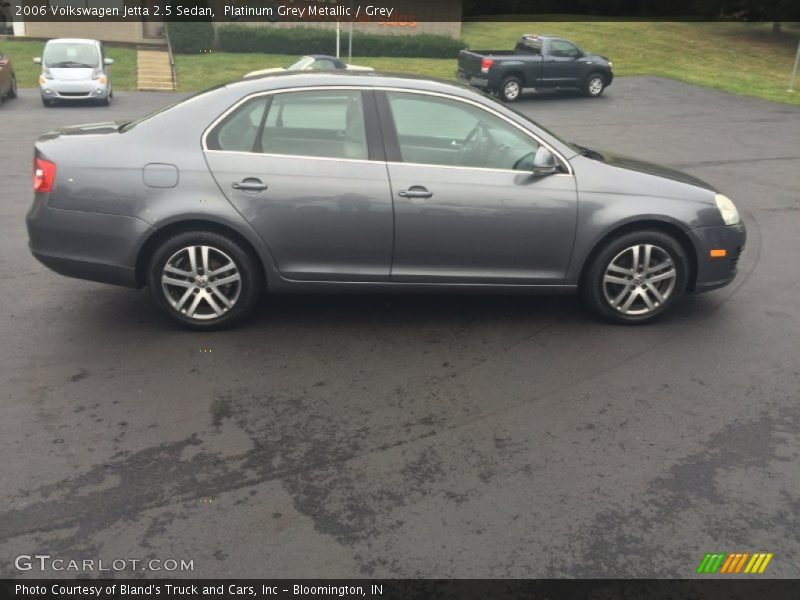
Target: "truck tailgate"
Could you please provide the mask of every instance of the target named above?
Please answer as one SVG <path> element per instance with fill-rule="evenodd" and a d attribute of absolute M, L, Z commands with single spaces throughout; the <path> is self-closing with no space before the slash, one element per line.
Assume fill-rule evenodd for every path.
<path fill-rule="evenodd" d="M 459 76 L 466 78 L 477 77 L 481 75 L 481 66 L 483 58 L 481 54 L 467 50 L 461 50 L 459 54 L 458 66 Z"/>

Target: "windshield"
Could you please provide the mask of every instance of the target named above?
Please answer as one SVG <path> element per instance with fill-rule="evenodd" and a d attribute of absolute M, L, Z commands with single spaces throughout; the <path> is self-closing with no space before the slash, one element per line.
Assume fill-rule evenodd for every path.
<path fill-rule="evenodd" d="M 54 68 L 94 68 L 98 66 L 99 62 L 99 54 L 97 48 L 93 44 L 77 43 L 48 43 L 44 52 L 44 62 L 47 67 Z"/>
<path fill-rule="evenodd" d="M 306 56 L 302 58 L 288 67 L 287 66 L 287 70 L 291 71 L 304 70 L 310 67 L 313 62 L 314 62 L 314 58 Z"/>

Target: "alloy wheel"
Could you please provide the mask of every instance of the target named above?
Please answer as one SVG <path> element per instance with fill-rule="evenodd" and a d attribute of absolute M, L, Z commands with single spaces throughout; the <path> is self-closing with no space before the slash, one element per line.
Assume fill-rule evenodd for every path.
<path fill-rule="evenodd" d="M 505 97 L 509 100 L 515 100 L 519 96 L 521 89 L 519 83 L 512 81 L 507 83 L 504 89 L 504 93 Z"/>
<path fill-rule="evenodd" d="M 183 248 L 172 255 L 164 265 L 161 278 L 162 289 L 165 297 L 175 311 L 194 320 L 205 321 L 222 317 L 234 307 L 242 291 L 242 279 L 237 265 L 229 255 L 217 248 L 203 245 L 194 245 Z"/>
<path fill-rule="evenodd" d="M 606 268 L 602 282 L 604 296 L 609 305 L 615 310 L 627 316 L 641 316 L 651 314 L 663 307 L 673 293 L 678 275 L 675 263 L 668 252 L 659 246 L 651 244 L 636 244 L 623 250 L 612 259 Z"/>
<path fill-rule="evenodd" d="M 596 96 L 598 95 L 603 91 L 604 83 L 601 77 L 597 76 L 591 79 L 588 86 L 589 95 Z"/>

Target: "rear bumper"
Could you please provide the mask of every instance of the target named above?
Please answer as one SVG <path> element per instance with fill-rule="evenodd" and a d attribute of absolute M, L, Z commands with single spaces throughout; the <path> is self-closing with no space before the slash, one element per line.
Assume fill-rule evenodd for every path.
<path fill-rule="evenodd" d="M 69 277 L 91 281 L 133 288 L 140 287 L 137 283 L 135 269 L 116 265 L 111 265 L 49 255 L 38 253 L 32 250 L 33 256 L 41 263 L 56 273 Z"/>
<path fill-rule="evenodd" d="M 721 288 L 729 284 L 735 279 L 738 268 L 738 262 L 746 242 L 746 230 L 743 224 L 731 226 L 704 227 L 688 231 L 697 252 L 697 270 L 693 292 L 701 293 Z M 711 257 L 712 250 L 725 250 L 725 257 Z"/>
<path fill-rule="evenodd" d="M 142 242 L 153 229 L 141 219 L 125 216 L 68 210 L 54 209 L 46 205 L 45 199 L 42 195 L 36 199 L 26 219 L 29 236 L 29 247 L 35 258 L 53 271 L 66 276 L 130 287 L 138 287 L 136 276 L 136 259 Z"/>
<path fill-rule="evenodd" d="M 489 89 L 489 79 L 486 77 L 475 77 L 469 76 L 464 72 L 459 70 L 457 73 L 459 80 L 472 86 L 482 89 Z"/>

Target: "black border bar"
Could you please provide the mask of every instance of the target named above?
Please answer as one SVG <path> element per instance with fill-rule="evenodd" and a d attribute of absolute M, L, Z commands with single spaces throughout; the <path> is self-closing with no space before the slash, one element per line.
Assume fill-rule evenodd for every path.
<path fill-rule="evenodd" d="M 156 598 L 160 600 L 229 598 L 259 600 L 308 600 L 364 598 L 368 600 L 486 600 L 491 599 L 518 600 L 777 600 L 797 598 L 800 591 L 800 580 L 785 579 L 733 578 L 719 578 L 675 580 L 624 580 L 616 579 L 582 580 L 421 580 L 260 580 L 256 579 L 222 580 L 182 579 L 169 580 L 125 579 L 78 579 L 0 580 L 0 596 L 4 599 L 76 600 Z"/>
<path fill-rule="evenodd" d="M 789 22 L 800 21 L 800 2 L 795 0 L 375 0 L 12 0 L 8 9 L 11 19 L 33 22 L 68 22 L 72 21 L 137 22 L 145 21 L 170 22 L 188 21 L 313 23 L 318 22 L 334 22 L 379 23 L 411 21 L 428 22 L 461 20 L 470 21 L 579 21 L 588 20 Z M 234 14 L 234 9 L 247 9 L 248 13 Z M 376 9 L 392 10 L 387 13 Z"/>

